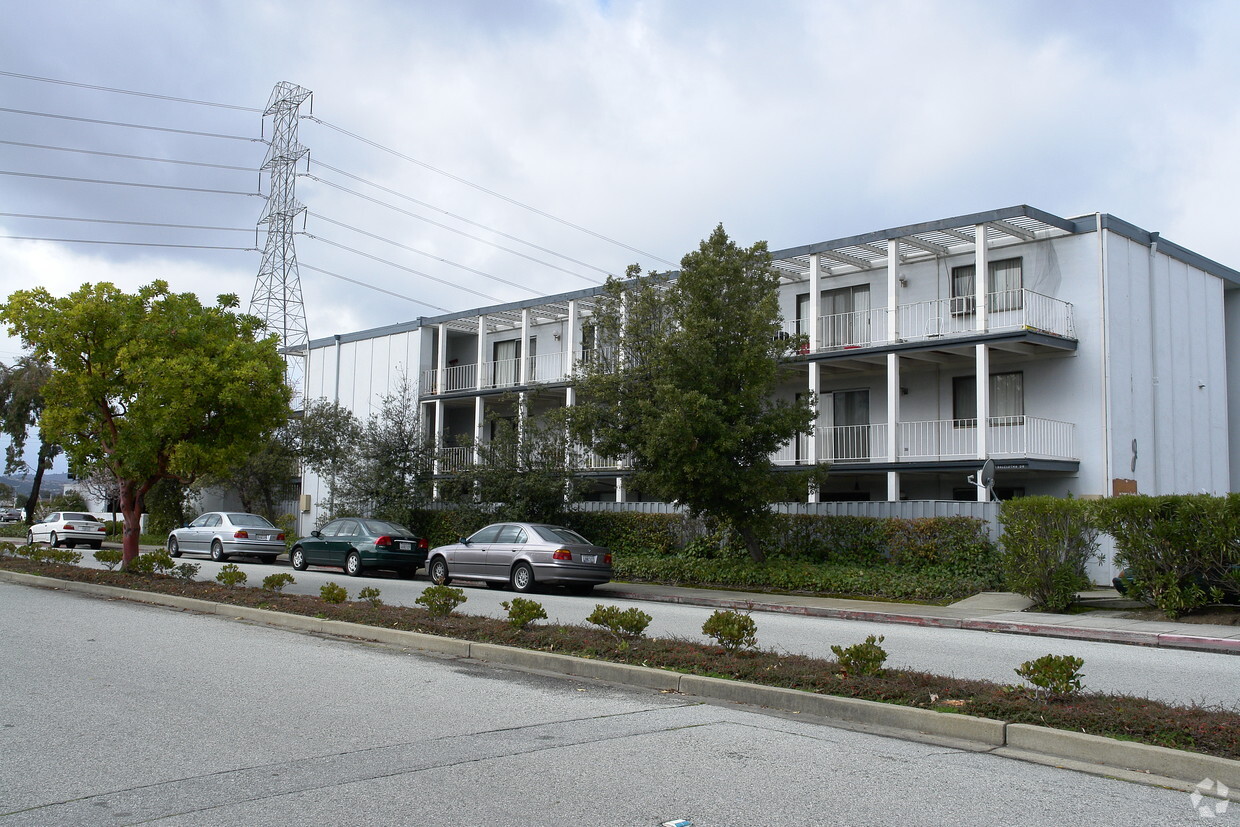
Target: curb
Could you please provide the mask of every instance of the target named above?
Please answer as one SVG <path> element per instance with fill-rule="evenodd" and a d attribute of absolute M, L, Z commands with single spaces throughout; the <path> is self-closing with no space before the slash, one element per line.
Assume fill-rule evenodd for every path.
<path fill-rule="evenodd" d="M 1240 801 L 1240 761 L 1075 732 L 851 698 L 826 695 L 630 665 L 364 625 L 90 583 L 83 583 L 0 570 L 0 581 L 23 585 L 150 604 L 259 623 L 272 627 L 375 642 L 517 668 L 573 676 L 721 701 L 814 715 L 825 719 L 970 742 L 998 755 L 1046 763 L 1047 758 L 1069 762 L 1072 768 L 1105 775 L 1116 769 L 1138 773 L 1129 780 L 1187 790 L 1204 778 L 1219 781 L 1231 789 L 1230 800 Z"/>
<path fill-rule="evenodd" d="M 791 606 L 786 604 L 680 595 L 654 595 L 608 588 L 605 595 L 615 598 L 747 611 L 758 611 L 827 618 L 994 632 L 1133 645 L 1191 650 L 1240 655 L 1240 638 L 1219 638 L 1181 634 L 1101 629 L 1010 621 L 963 618 L 949 618 L 856 609 L 807 606 Z"/>

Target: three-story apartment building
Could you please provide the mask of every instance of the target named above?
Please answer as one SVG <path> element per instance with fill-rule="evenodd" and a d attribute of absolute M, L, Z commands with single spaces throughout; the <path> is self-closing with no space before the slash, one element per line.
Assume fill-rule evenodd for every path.
<path fill-rule="evenodd" d="M 817 397 L 815 433 L 787 444 L 773 459 L 782 467 L 829 461 L 830 483 L 806 498 L 834 500 L 976 499 L 985 493 L 967 480 L 989 458 L 996 466 L 995 492 L 1001 497 L 1037 494 L 1092 496 L 1120 493 L 1228 492 L 1240 476 L 1240 359 L 1227 360 L 1240 334 L 1240 273 L 1104 213 L 1065 219 L 1024 205 L 773 251 L 785 332 L 801 344 L 781 394 Z M 534 417 L 550 408 L 575 404 L 572 370 L 597 344 L 590 318 L 598 288 L 471 310 L 311 342 L 306 374 L 306 397 L 335 399 L 365 417 L 402 372 L 415 381 L 424 425 L 444 449 L 438 471 L 477 460 L 457 437 L 488 438 L 489 415 L 514 416 L 518 399 Z M 622 461 L 591 456 L 580 470 L 596 480 L 597 497 L 633 499 Z M 314 496 L 320 484 L 310 476 L 305 489 Z"/>

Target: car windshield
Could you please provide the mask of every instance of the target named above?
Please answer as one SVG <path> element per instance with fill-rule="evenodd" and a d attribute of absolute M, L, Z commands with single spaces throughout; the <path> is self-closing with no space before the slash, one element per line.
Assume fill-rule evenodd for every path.
<path fill-rule="evenodd" d="M 92 515 L 83 513 L 62 513 L 62 519 L 72 521 L 79 521 L 100 522 L 97 518 Z"/>
<path fill-rule="evenodd" d="M 563 543 L 570 544 L 591 545 L 585 538 L 575 532 L 565 528 L 553 526 L 541 525 L 536 525 L 532 528 L 545 540 L 554 543 Z"/>
<path fill-rule="evenodd" d="M 246 526 L 255 527 L 276 528 L 273 524 L 263 517 L 259 515 L 244 513 L 228 513 L 227 516 L 230 523 L 236 526 Z"/>
<path fill-rule="evenodd" d="M 380 520 L 367 519 L 361 521 L 367 533 L 374 536 L 387 535 L 411 535 L 410 531 L 402 525 Z"/>

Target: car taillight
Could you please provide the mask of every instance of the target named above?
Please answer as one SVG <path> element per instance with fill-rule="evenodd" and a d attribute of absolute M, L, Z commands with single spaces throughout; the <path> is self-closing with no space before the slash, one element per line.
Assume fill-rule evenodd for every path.
<path fill-rule="evenodd" d="M 428 539 L 424 538 L 420 538 L 417 545 L 420 550 L 427 550 L 429 547 Z"/>
<path fill-rule="evenodd" d="M 244 529 L 235 531 L 234 535 L 234 539 L 248 539 L 248 532 Z"/>
<path fill-rule="evenodd" d="M 280 541 L 284 541 L 286 538 L 284 533 L 279 533 L 276 538 L 276 539 Z"/>
<path fill-rule="evenodd" d="M 565 549 L 559 549 L 553 553 L 553 560 L 571 560 L 572 556 L 571 552 Z"/>
<path fill-rule="evenodd" d="M 378 547 L 390 546 L 392 544 L 392 540 L 391 536 L 384 535 L 376 538 L 375 545 Z"/>
<path fill-rule="evenodd" d="M 66 524 L 61 528 L 64 530 L 75 530 L 75 528 L 73 524 Z"/>
<path fill-rule="evenodd" d="M 612 555 L 609 553 L 605 554 L 603 559 L 605 564 L 610 565 L 612 562 Z"/>

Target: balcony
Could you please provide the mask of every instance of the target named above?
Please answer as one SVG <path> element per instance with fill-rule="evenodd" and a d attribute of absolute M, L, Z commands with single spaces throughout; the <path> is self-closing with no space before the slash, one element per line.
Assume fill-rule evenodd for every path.
<path fill-rule="evenodd" d="M 987 427 L 987 456 L 996 459 L 1032 459 L 1075 462 L 1074 424 L 1032 416 L 990 417 Z M 926 463 L 972 460 L 978 457 L 978 428 L 976 419 L 901 422 L 896 424 L 896 463 Z M 839 465 L 891 463 L 887 453 L 888 424 L 880 423 L 867 425 L 821 426 L 816 429 L 817 459 Z M 784 446 L 772 458 L 775 465 L 801 465 L 809 462 L 809 437 L 805 436 Z"/>
<path fill-rule="evenodd" d="M 975 301 L 973 297 L 958 297 L 898 305 L 895 312 L 898 342 L 936 341 L 943 339 L 972 337 L 982 332 L 1030 331 L 1071 339 L 1075 338 L 1071 303 L 1024 289 L 987 294 L 987 323 L 985 331 L 979 331 L 976 326 Z M 818 317 L 818 353 L 883 346 L 893 340 L 888 333 L 891 315 L 884 307 Z M 808 336 L 809 330 L 806 320 L 784 321 L 783 332 L 791 336 Z M 807 343 L 800 352 L 806 356 L 811 352 Z"/>
<path fill-rule="evenodd" d="M 423 370 L 421 374 L 421 395 L 430 396 L 461 391 L 501 389 L 526 385 L 565 382 L 571 377 L 572 360 L 569 352 L 556 352 L 528 358 L 526 382 L 521 382 L 521 358 L 488 361 L 481 364 L 481 377 L 479 373 L 479 365 L 475 363 L 449 366 L 442 370 L 434 369 Z"/>

